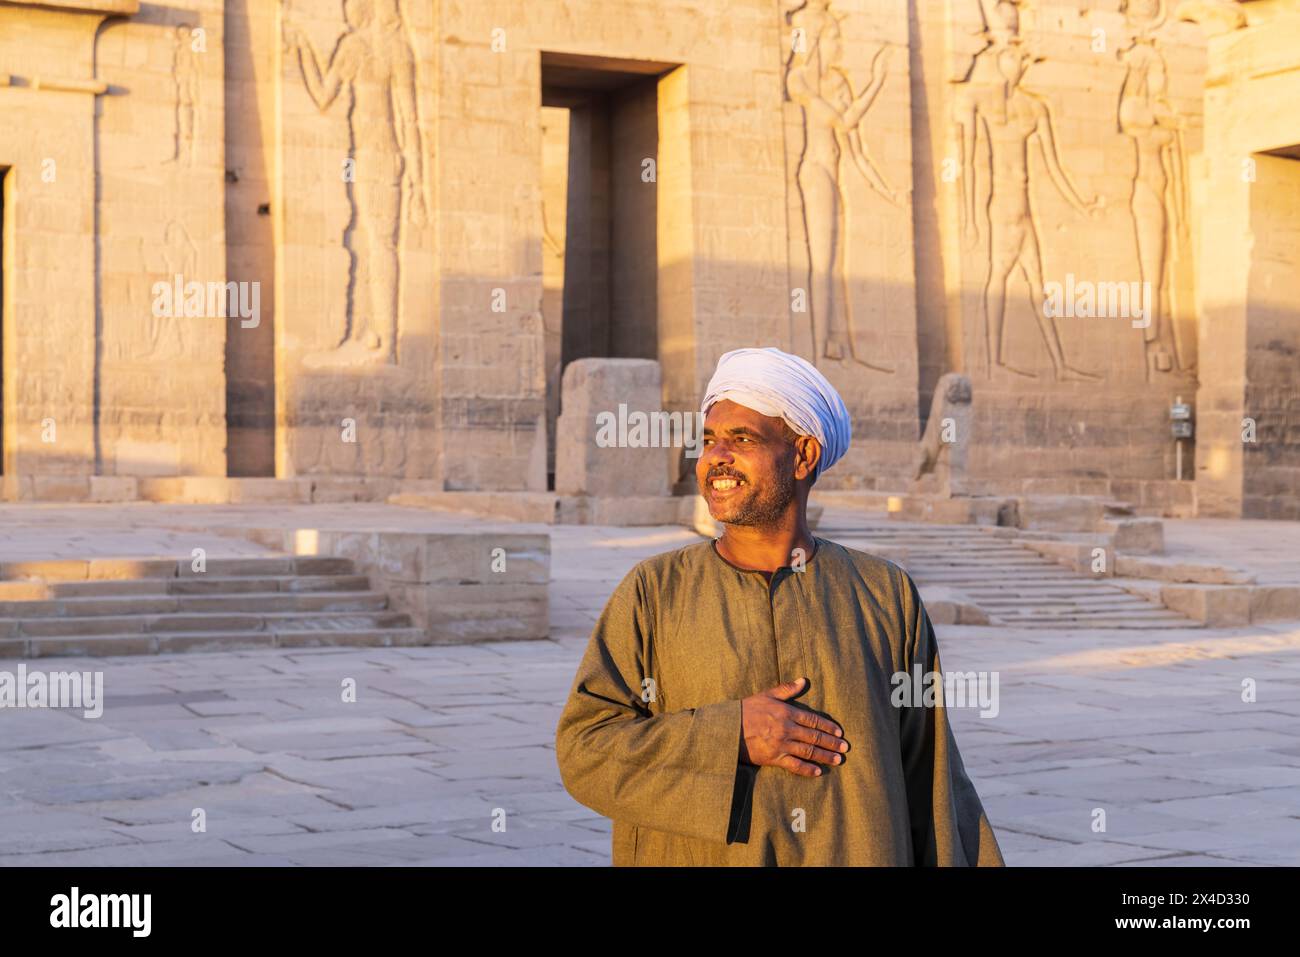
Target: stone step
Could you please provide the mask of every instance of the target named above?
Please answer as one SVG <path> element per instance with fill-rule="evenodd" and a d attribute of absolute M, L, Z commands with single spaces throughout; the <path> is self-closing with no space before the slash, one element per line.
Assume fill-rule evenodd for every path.
<path fill-rule="evenodd" d="M 1069 628 L 1085 629 L 1156 630 L 1190 629 L 1205 627 L 1202 623 L 1190 619 L 1179 617 L 1155 620 L 1123 618 L 1109 619 L 1099 619 L 1091 617 L 1057 617 L 1045 616 L 1036 618 L 1026 617 L 1008 621 L 997 618 L 990 619 L 992 624 L 1019 627 L 1031 625 L 1046 626 L 1054 629 Z"/>
<path fill-rule="evenodd" d="M 991 539 L 1001 537 L 1015 537 L 1019 530 L 1015 529 L 1006 529 L 1013 534 L 1004 536 L 997 535 L 989 528 L 960 525 L 942 525 L 912 524 L 901 522 L 891 522 L 884 524 L 867 524 L 852 526 L 818 524 L 817 533 L 822 537 L 859 537 L 870 535 L 922 538 L 960 538 Z"/>
<path fill-rule="evenodd" d="M 1129 608 L 1138 609 L 1159 607 L 1136 596 L 1119 593 L 1109 594 L 1080 595 L 1072 597 L 1034 598 L 1032 602 L 1023 598 L 1005 597 L 994 598 L 980 597 L 979 602 L 980 606 L 992 610 L 1023 607 L 1030 603 L 1035 607 L 1047 608 L 1061 606 L 1084 608 Z"/>
<path fill-rule="evenodd" d="M 969 569 L 992 568 L 1006 570 L 1014 568 L 1037 569 L 1042 567 L 1041 560 L 1021 554 L 1013 557 L 1002 557 L 973 554 L 969 558 L 955 555 L 924 557 L 909 551 L 906 556 L 909 563 L 918 567 L 942 569 L 947 568 Z"/>
<path fill-rule="evenodd" d="M 20 619 L 0 619 L 0 637 L 51 637 L 71 635 L 138 634 L 161 632 L 216 632 L 336 630 L 409 627 L 411 622 L 408 614 L 389 611 L 366 612 L 301 612 L 262 615 L 231 613 L 73 617 L 47 617 Z"/>
<path fill-rule="evenodd" d="M 1040 562 L 1016 560 L 978 560 L 950 559 L 940 561 L 918 559 L 914 554 L 896 553 L 909 568 L 924 572 L 975 575 L 983 574 L 991 578 L 1005 578 L 1012 574 L 1051 577 L 1060 577 L 1062 573 L 1068 575 L 1077 574 L 1060 566 L 1043 566 Z"/>
<path fill-rule="evenodd" d="M 175 594 L 190 594 L 291 591 L 363 591 L 369 588 L 368 578 L 363 575 L 330 574 L 326 575 L 295 575 L 260 577 L 162 578 L 133 580 L 117 579 L 78 581 L 34 581 L 0 582 L 0 601 L 16 601 L 71 597 L 156 596 Z"/>
<path fill-rule="evenodd" d="M 870 553 L 875 548 L 908 548 L 920 553 L 938 554 L 942 552 L 958 552 L 966 554 L 976 554 L 985 550 L 1001 554 L 1024 553 L 1032 553 L 1029 549 L 1014 543 L 1000 542 L 950 542 L 937 540 L 922 542 L 908 538 L 843 538 L 839 541 L 847 547 Z"/>
<path fill-rule="evenodd" d="M 1036 608 L 1020 613 L 1000 612 L 996 616 L 999 620 L 1010 621 L 1045 618 L 1057 619 L 1062 618 L 1097 620 L 1121 619 L 1126 620 L 1172 620 L 1189 621 L 1176 613 L 1162 608 L 1150 608 L 1145 610 L 1129 611 L 1121 609 L 1109 610 L 1093 610 L 1085 611 L 1067 608 L 1056 611 L 1043 608 Z"/>
<path fill-rule="evenodd" d="M 369 589 L 369 577 L 362 575 L 324 575 L 320 576 L 280 576 L 268 578 L 259 577 L 181 578 L 164 582 L 167 594 L 210 594 L 260 592 L 359 591 Z"/>
<path fill-rule="evenodd" d="M 1059 595 L 1092 594 L 1113 591 L 1117 593 L 1123 591 L 1101 583 L 1091 583 L 1085 580 L 1074 577 L 1066 580 L 1006 582 L 1005 587 L 993 587 L 987 584 L 973 584 L 966 590 L 992 597 L 1004 597 L 1008 595 L 1015 595 L 1021 597 L 1048 597 Z"/>
<path fill-rule="evenodd" d="M 842 518 L 838 524 L 820 526 L 816 533 L 868 553 L 878 550 L 905 567 L 921 589 L 949 587 L 961 593 L 996 623 L 1012 626 L 1050 625 L 1054 627 L 1141 628 L 1198 627 L 1197 623 L 1157 602 L 1132 594 L 1102 578 L 1093 577 L 1056 562 L 1018 541 L 1022 530 L 969 526 L 928 526 L 902 523 L 847 525 Z"/>
<path fill-rule="evenodd" d="M 968 546 L 954 545 L 950 547 L 934 548 L 928 545 L 921 549 L 910 542 L 888 543 L 890 547 L 908 548 L 911 555 L 927 559 L 940 559 L 952 556 L 964 557 L 973 560 L 981 556 L 1014 557 L 1031 558 L 1036 560 L 1036 553 L 1019 546 L 987 545 L 975 544 Z"/>
<path fill-rule="evenodd" d="M 942 566 L 930 563 L 918 562 L 907 556 L 906 563 L 918 573 L 947 574 L 957 574 L 971 576 L 983 576 L 993 580 L 998 580 L 1028 576 L 1037 579 L 1053 579 L 1068 578 L 1077 580 L 1083 576 L 1062 566 L 1037 564 L 1012 569 L 1000 564 L 980 563 L 959 566 L 955 565 Z"/>
<path fill-rule="evenodd" d="M 1144 607 L 1162 609 L 1163 605 L 1120 590 L 1098 589 L 1090 592 L 1056 595 L 1047 595 L 1037 594 L 1025 596 L 1004 593 L 995 597 L 981 596 L 979 600 L 994 605 L 1049 607 L 1059 604 L 1085 604 L 1098 607 L 1109 605 L 1138 608 Z"/>
<path fill-rule="evenodd" d="M 0 601 L 0 618 L 124 616 L 237 611 L 256 612 L 364 611 L 386 609 L 387 595 L 367 590 L 350 592 L 255 592 L 214 595 L 180 595 L 93 597 L 24 601 Z"/>
<path fill-rule="evenodd" d="M 268 556 L 264 557 L 206 558 L 199 571 L 195 569 L 193 559 L 154 559 L 110 558 L 16 561 L 0 563 L 0 581 L 39 581 L 52 582 L 159 579 L 198 577 L 241 577 L 346 575 L 356 573 L 352 560 L 329 556 Z"/>
<path fill-rule="evenodd" d="M 260 632 L 239 631 L 227 632 L 184 632 L 19 638 L 0 639 L 0 658 L 30 658 L 60 656 L 89 656 L 93 657 L 181 652 L 223 651 L 259 648 L 340 647 L 366 646 L 379 647 L 416 646 L 428 642 L 422 630 L 415 628 L 378 628 L 358 630 L 318 631 L 287 630 Z"/>
<path fill-rule="evenodd" d="M 918 565 L 908 562 L 914 576 L 925 574 L 964 578 L 970 580 L 984 579 L 992 583 L 1020 581 L 1031 581 L 1054 582 L 1064 580 L 1079 580 L 1080 576 L 1067 570 L 1045 569 L 1036 567 L 1016 569 L 1005 569 L 1000 567 L 974 566 L 966 568 L 950 567 L 943 568 L 932 566 Z"/>
<path fill-rule="evenodd" d="M 28 601 L 67 597 L 85 597 L 123 595 L 165 595 L 168 579 L 142 579 L 136 580 L 108 579 L 87 581 L 0 581 L 0 601 Z"/>
<path fill-rule="evenodd" d="M 947 584 L 961 587 L 968 591 L 979 591 L 991 594 L 1004 594 L 1013 589 L 1022 589 L 1029 593 L 1049 592 L 1056 590 L 1081 589 L 1080 580 L 1073 576 L 1058 577 L 1016 576 L 1000 577 L 951 575 L 928 575 L 921 570 L 909 572 L 917 583 Z"/>

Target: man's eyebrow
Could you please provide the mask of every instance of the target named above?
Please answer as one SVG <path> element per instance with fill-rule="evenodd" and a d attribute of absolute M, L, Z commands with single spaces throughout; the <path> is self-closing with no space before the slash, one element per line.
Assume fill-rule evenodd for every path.
<path fill-rule="evenodd" d="M 742 426 L 738 426 L 727 430 L 730 435 L 746 435 L 758 438 L 763 438 L 762 434 L 748 427 Z M 715 435 L 713 427 L 705 427 L 703 431 L 703 435 Z"/>

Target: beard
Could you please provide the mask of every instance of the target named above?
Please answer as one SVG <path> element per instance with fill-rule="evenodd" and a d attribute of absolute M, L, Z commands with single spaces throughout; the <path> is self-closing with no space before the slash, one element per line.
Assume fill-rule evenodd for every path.
<path fill-rule="evenodd" d="M 713 517 L 718 521 L 729 525 L 764 527 L 776 525 L 782 519 L 795 496 L 795 482 L 792 472 L 786 471 L 778 475 L 774 483 L 760 488 L 751 484 L 749 493 L 741 500 L 720 507 Z"/>

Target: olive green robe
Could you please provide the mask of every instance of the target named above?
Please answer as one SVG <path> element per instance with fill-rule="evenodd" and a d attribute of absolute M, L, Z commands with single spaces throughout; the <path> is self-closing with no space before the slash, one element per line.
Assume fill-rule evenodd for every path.
<path fill-rule="evenodd" d="M 898 565 L 819 537 L 801 572 L 785 566 L 771 575 L 736 567 L 722 557 L 711 540 L 642 560 L 616 587 L 594 629 L 557 727 L 556 750 L 562 781 L 575 800 L 613 820 L 613 865 L 892 865 L 1001 866 L 1005 862 L 980 800 L 964 769 L 941 699 L 935 706 L 895 707 L 890 701 L 895 673 L 941 672 L 935 634 L 912 580 Z M 774 766 L 757 767 L 740 761 L 741 699 L 803 676 L 811 683 L 792 703 L 825 715 L 840 726 L 851 747 L 841 765 L 822 765 L 821 777 L 804 777 Z"/>

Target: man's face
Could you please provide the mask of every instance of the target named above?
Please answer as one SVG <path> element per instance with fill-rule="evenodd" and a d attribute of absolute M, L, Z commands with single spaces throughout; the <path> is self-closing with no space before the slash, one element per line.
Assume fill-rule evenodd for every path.
<path fill-rule="evenodd" d="M 711 406 L 705 420 L 701 454 L 696 464 L 697 482 L 715 520 L 734 525 L 769 526 L 777 523 L 787 510 L 795 495 L 796 449 L 782 419 L 763 415 L 749 408 L 724 399 Z"/>

